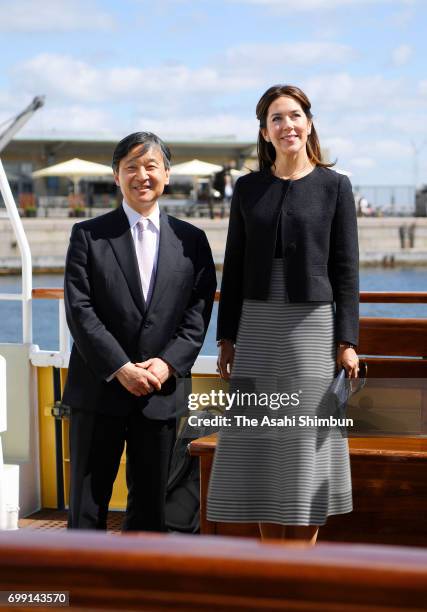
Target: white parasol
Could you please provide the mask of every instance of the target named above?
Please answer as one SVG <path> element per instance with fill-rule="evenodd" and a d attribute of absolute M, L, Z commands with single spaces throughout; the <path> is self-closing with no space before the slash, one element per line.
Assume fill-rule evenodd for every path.
<path fill-rule="evenodd" d="M 67 177 L 74 182 L 74 193 L 77 193 L 79 181 L 83 178 L 88 177 L 113 176 L 113 172 L 111 167 L 106 165 L 84 160 L 77 158 L 75 158 L 68 161 L 47 167 L 36 171 L 32 173 L 33 178 L 52 177 Z"/>
<path fill-rule="evenodd" d="M 190 160 L 192 161 L 177 164 L 171 167 L 170 172 L 172 176 L 186 176 L 193 178 L 194 197 L 197 201 L 197 178 L 210 177 L 214 174 L 223 170 L 222 166 L 202 161 L 197 159 Z"/>
<path fill-rule="evenodd" d="M 223 170 L 222 166 L 202 161 L 197 159 L 193 159 L 193 160 L 175 165 L 170 168 L 171 175 L 189 176 L 196 177 L 206 177 Z"/>

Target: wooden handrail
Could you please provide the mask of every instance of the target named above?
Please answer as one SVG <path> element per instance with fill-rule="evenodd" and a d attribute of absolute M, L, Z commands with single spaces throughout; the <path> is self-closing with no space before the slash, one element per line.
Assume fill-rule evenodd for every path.
<path fill-rule="evenodd" d="M 362 291 L 360 294 L 360 303 L 427 303 L 427 292 L 410 292 L 406 291 L 398 292 L 378 292 Z M 63 299 L 64 295 L 64 292 L 62 288 L 35 288 L 32 292 L 33 299 Z M 219 301 L 220 295 L 219 289 L 215 294 L 215 301 Z"/>
<path fill-rule="evenodd" d="M 32 299 L 64 299 L 64 292 L 63 288 L 34 288 L 32 291 Z"/>
<path fill-rule="evenodd" d="M 386 456 L 396 458 L 415 458 L 427 463 L 427 439 L 416 437 L 393 437 L 366 438 L 349 438 L 349 448 L 351 456 L 361 455 L 365 456 L 369 455 Z M 207 456 L 212 455 L 216 448 L 218 439 L 218 434 L 214 433 L 204 437 L 193 440 L 189 448 L 191 456 Z"/>
<path fill-rule="evenodd" d="M 69 591 L 71 607 L 83 608 L 158 611 L 172 610 L 191 612 L 233 612 L 293 610 L 340 611 L 381 609 L 412 610 L 424 609 L 427 598 L 427 551 L 408 548 L 333 544 L 319 544 L 316 548 L 305 549 L 278 543 L 264 544 L 255 540 L 231 538 L 153 534 L 118 536 L 90 532 L 56 533 L 26 532 L 0 533 L 0 591 Z"/>
<path fill-rule="evenodd" d="M 427 303 L 427 292 L 418 291 L 420 292 L 413 291 L 391 292 L 382 291 L 380 292 L 372 291 L 362 291 L 360 294 L 360 303 Z"/>

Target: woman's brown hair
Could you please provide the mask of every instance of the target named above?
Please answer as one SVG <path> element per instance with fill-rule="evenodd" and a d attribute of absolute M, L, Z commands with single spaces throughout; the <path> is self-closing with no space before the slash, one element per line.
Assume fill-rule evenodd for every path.
<path fill-rule="evenodd" d="M 290 97 L 299 103 L 308 120 L 312 120 L 313 116 L 311 112 L 311 104 L 308 98 L 302 90 L 295 86 L 289 85 L 274 85 L 265 92 L 260 99 L 256 107 L 256 115 L 260 123 L 257 145 L 257 152 L 260 170 L 270 170 L 271 166 L 275 163 L 276 153 L 273 145 L 265 140 L 262 134 L 262 129 L 267 127 L 267 120 L 268 110 L 272 102 L 279 97 L 284 96 Z M 306 148 L 308 157 L 311 162 L 317 166 L 326 167 L 331 167 L 335 163 L 326 163 L 321 161 L 321 152 L 320 143 L 313 123 L 311 127 L 311 132 L 307 140 Z"/>

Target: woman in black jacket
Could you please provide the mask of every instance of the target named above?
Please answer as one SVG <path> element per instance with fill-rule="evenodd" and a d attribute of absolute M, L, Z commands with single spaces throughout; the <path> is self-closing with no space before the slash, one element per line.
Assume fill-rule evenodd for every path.
<path fill-rule="evenodd" d="M 358 359 L 355 349 L 358 342 L 358 249 L 356 211 L 350 181 L 321 160 L 321 152 L 307 96 L 296 86 L 279 85 L 269 88 L 261 98 L 256 109 L 259 125 L 258 148 L 259 170 L 238 179 L 232 200 L 219 307 L 217 338 L 220 349 L 218 367 L 222 378 L 231 379 L 231 392 L 256 391 L 258 398 L 276 392 L 293 399 L 281 404 L 277 413 L 274 403 L 263 409 L 247 400 L 240 404 L 241 414 L 255 418 L 250 428 L 232 411 L 230 425 L 221 432 L 211 479 L 208 501 L 208 519 L 231 522 L 258 522 L 262 538 L 301 539 L 315 543 L 319 525 L 324 524 L 328 515 L 349 512 L 352 508 L 351 483 L 347 440 L 337 428 L 307 427 L 299 425 L 301 415 L 318 415 L 325 411 L 326 391 L 337 369 L 345 368 L 350 378 L 358 376 Z M 268 425 L 271 416 L 291 418 L 280 422 L 282 426 Z"/>

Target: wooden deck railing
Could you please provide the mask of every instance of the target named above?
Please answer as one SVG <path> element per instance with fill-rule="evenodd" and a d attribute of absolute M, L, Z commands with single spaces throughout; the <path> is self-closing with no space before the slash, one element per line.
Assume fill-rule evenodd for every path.
<path fill-rule="evenodd" d="M 427 292 L 378 292 L 362 291 L 360 294 L 360 303 L 427 303 Z M 64 295 L 62 288 L 35 288 L 32 292 L 33 299 L 63 299 Z M 216 291 L 215 297 L 215 301 L 219 301 L 220 291 Z"/>
<path fill-rule="evenodd" d="M 234 612 L 295 610 L 323 611 L 424 610 L 427 599 L 427 551 L 400 548 L 341 545 L 319 545 L 313 549 L 286 547 L 279 543 L 264 544 L 253 540 L 161 535 L 117 536 L 86 532 L 48 534 L 26 531 L 18 533 L 0 533 L 0 591 L 69 591 L 71 608 L 87 609 L 200 612 Z M 0 605 L 0 610 L 11 609 Z"/>
<path fill-rule="evenodd" d="M 64 292 L 63 288 L 34 288 L 32 291 L 32 299 L 64 299 Z"/>

